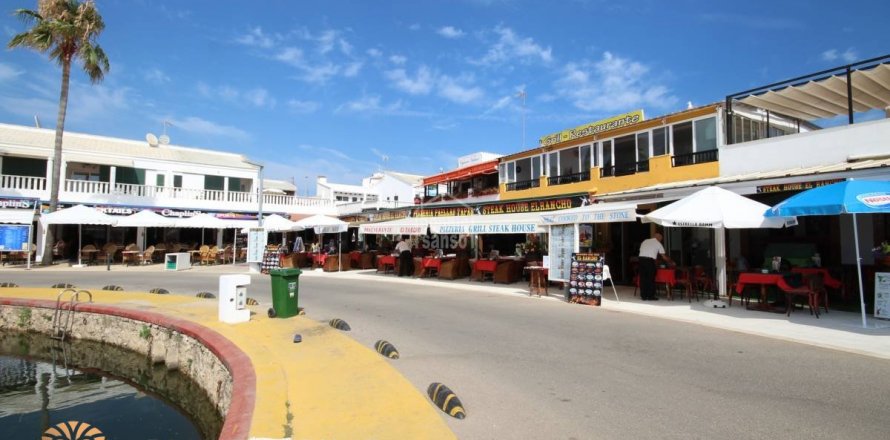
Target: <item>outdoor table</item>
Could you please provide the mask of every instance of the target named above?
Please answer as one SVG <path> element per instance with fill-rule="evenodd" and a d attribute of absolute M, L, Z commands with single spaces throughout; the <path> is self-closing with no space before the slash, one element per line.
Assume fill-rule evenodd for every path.
<path fill-rule="evenodd" d="M 95 262 L 95 260 L 96 256 L 99 251 L 98 249 L 89 249 L 79 251 L 83 254 L 87 254 L 86 263 L 88 265 Z"/>
<path fill-rule="evenodd" d="M 494 277 L 494 273 L 497 269 L 498 260 L 484 260 L 480 259 L 475 262 L 473 268 L 474 272 L 479 274 L 479 280 L 484 282 L 484 274 L 488 273 L 492 274 L 492 281 Z"/>
<path fill-rule="evenodd" d="M 529 296 L 536 295 L 539 297 L 543 294 L 544 296 L 548 296 L 548 280 L 547 280 L 549 269 L 543 266 L 525 266 L 524 269 L 529 271 L 530 275 L 529 292 Z"/>
<path fill-rule="evenodd" d="M 122 251 L 122 262 L 125 261 L 128 265 L 136 259 L 136 255 L 137 255 L 143 252 L 139 250 L 126 250 Z"/>
<path fill-rule="evenodd" d="M 349 257 L 350 267 L 355 268 L 361 268 L 361 252 L 357 251 L 354 251 L 349 253 Z"/>
<path fill-rule="evenodd" d="M 776 273 L 767 273 L 748 272 L 740 274 L 736 285 L 736 292 L 741 296 L 746 285 L 760 285 L 761 290 L 760 301 L 755 310 L 777 312 L 767 303 L 767 286 L 774 285 L 783 291 L 792 290 L 794 289 L 785 282 L 782 274 Z"/>
<path fill-rule="evenodd" d="M 424 257 L 421 263 L 422 269 L 422 275 L 430 276 L 430 272 L 435 269 L 436 273 L 441 269 L 442 259 L 433 257 Z"/>
<path fill-rule="evenodd" d="M 391 255 L 382 255 L 377 257 L 377 270 L 378 272 L 382 271 L 385 274 L 388 268 L 395 273 L 396 257 Z"/>
<path fill-rule="evenodd" d="M 192 263 L 196 263 L 200 256 L 201 251 L 199 250 L 189 250 L 188 253 L 189 253 L 191 258 L 190 259 Z"/>

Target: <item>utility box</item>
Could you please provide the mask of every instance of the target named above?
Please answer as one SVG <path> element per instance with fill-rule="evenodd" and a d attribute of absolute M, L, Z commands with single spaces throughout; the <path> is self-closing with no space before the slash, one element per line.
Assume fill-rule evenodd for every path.
<path fill-rule="evenodd" d="M 251 281 L 249 275 L 239 274 L 232 275 L 222 275 L 219 279 L 219 300 L 218 317 L 220 321 L 228 323 L 238 323 L 250 321 L 250 310 L 246 308 L 247 294 L 247 286 Z"/>
<path fill-rule="evenodd" d="M 187 270 L 191 268 L 190 259 L 190 253 L 166 253 L 165 256 L 165 270 L 170 270 L 174 271 Z"/>

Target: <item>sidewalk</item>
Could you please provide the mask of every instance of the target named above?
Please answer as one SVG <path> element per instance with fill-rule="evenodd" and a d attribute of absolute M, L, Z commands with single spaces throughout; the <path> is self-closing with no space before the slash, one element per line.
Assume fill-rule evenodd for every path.
<path fill-rule="evenodd" d="M 749 310 L 739 304 L 737 298 L 729 308 L 708 308 L 699 302 L 682 299 L 645 302 L 633 295 L 634 287 L 616 286 L 620 301 L 615 301 L 615 296 L 610 286 L 604 289 L 601 310 L 644 315 L 659 318 L 685 322 L 748 334 L 805 344 L 890 360 L 890 321 L 881 321 L 868 316 L 868 328 L 862 328 L 861 314 L 832 310 L 828 313 L 822 313 L 818 319 L 810 314 L 808 309 L 793 310 L 790 317 L 782 313 L 773 313 Z M 329 277 L 420 286 L 431 286 L 528 298 L 528 288 L 524 282 L 506 285 L 475 281 L 404 278 L 377 273 L 373 270 L 323 273 L 319 271 L 306 270 L 302 276 L 319 277 Z M 565 301 L 562 290 L 551 286 L 547 297 L 528 299 L 547 301 Z M 591 307 L 567 303 L 566 307 Z"/>

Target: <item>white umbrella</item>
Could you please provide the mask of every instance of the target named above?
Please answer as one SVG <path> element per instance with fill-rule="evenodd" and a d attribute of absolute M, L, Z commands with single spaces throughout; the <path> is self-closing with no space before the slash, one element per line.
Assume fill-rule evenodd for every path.
<path fill-rule="evenodd" d="M 81 225 L 85 224 L 94 225 L 115 225 L 118 221 L 113 217 L 109 216 L 93 208 L 87 207 L 83 205 L 76 205 L 69 208 L 60 210 L 47 214 L 42 214 L 39 221 L 45 233 L 46 227 L 53 224 L 78 224 L 78 264 L 81 265 L 81 252 L 80 252 L 82 237 Z"/>
<path fill-rule="evenodd" d="M 708 187 L 675 202 L 654 211 L 643 217 L 643 222 L 650 222 L 669 227 L 695 227 L 716 229 L 715 240 L 718 290 L 721 295 L 726 295 L 726 257 L 724 229 L 761 228 L 779 228 L 797 224 L 795 217 L 778 217 L 770 218 L 763 216 L 768 206 L 735 193 L 718 187 Z"/>
<path fill-rule="evenodd" d="M 293 230 L 295 223 L 281 216 L 276 214 L 271 214 L 273 215 L 266 216 L 263 221 L 263 228 L 269 231 L 274 232 L 278 232 L 289 231 Z"/>
<path fill-rule="evenodd" d="M 316 234 L 333 233 L 341 233 L 347 231 L 348 227 L 348 223 L 333 217 L 322 215 L 314 215 L 295 222 L 294 230 L 303 230 L 312 228 Z M 342 263 L 339 258 L 340 251 L 339 246 L 339 239 L 338 241 L 338 263 L 339 265 L 338 270 L 342 268 Z"/>
<path fill-rule="evenodd" d="M 165 217 L 158 214 L 153 211 L 146 209 L 122 218 L 118 219 L 116 227 L 158 227 L 162 228 L 175 226 L 176 220 L 171 218 Z M 145 249 L 145 243 L 140 243 L 143 244 L 142 249 Z"/>

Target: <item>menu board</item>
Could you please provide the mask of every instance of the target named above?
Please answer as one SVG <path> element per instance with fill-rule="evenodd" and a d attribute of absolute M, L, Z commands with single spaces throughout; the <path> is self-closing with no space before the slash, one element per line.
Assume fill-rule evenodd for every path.
<path fill-rule="evenodd" d="M 568 302 L 599 305 L 601 297 L 603 285 L 603 275 L 604 255 L 597 253 L 573 253 L 571 256 L 571 265 L 569 281 L 566 287 L 567 291 L 566 297 L 570 300 Z"/>
<path fill-rule="evenodd" d="M 248 243 L 247 262 L 252 263 L 259 263 L 263 261 L 263 257 L 267 241 L 267 236 L 266 231 L 262 228 L 250 228 L 248 231 Z"/>
<path fill-rule="evenodd" d="M 29 226 L 25 225 L 24 226 L 0 225 L 0 251 L 18 251 L 26 249 L 27 247 L 29 231 Z"/>
<path fill-rule="evenodd" d="M 554 225 L 550 227 L 549 242 L 549 254 L 550 258 L 549 275 L 550 280 L 566 282 L 569 280 L 572 254 L 575 249 L 575 228 L 573 224 L 567 225 Z"/>
<path fill-rule="evenodd" d="M 883 319 L 890 319 L 890 272 L 879 272 L 875 274 L 875 292 L 874 313 L 876 318 Z"/>

